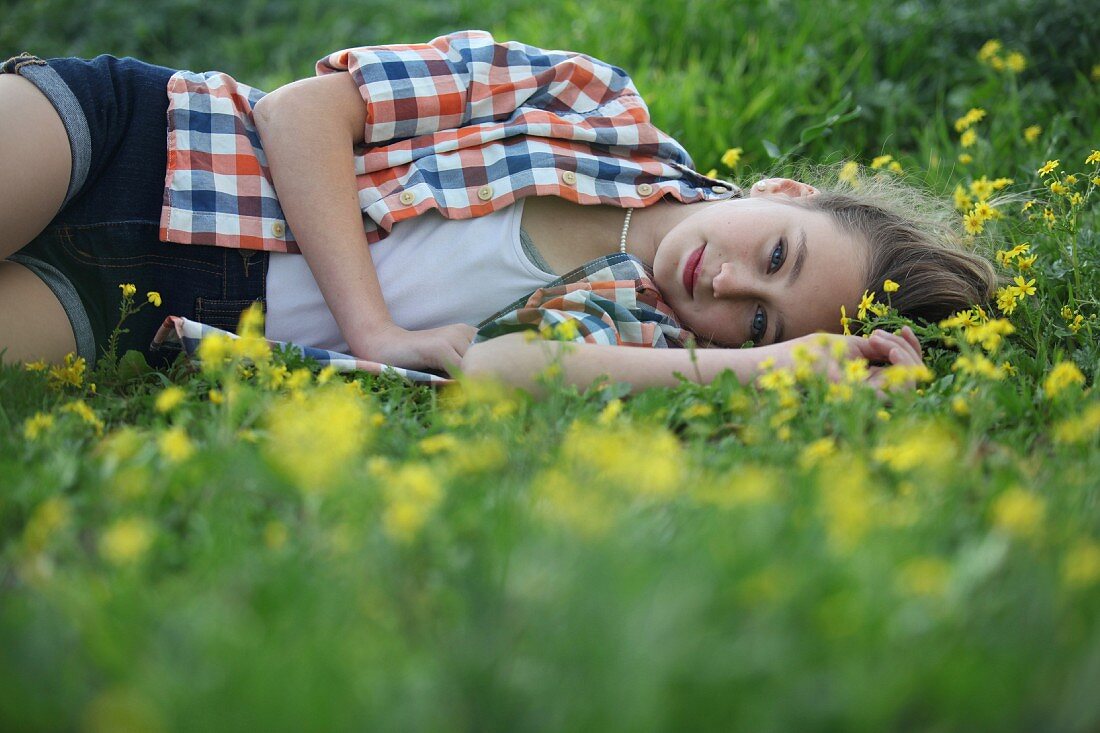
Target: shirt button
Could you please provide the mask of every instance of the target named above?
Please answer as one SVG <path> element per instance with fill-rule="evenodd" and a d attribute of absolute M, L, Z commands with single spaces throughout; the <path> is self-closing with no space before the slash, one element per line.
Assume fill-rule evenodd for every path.
<path fill-rule="evenodd" d="M 271 226 L 271 231 L 274 236 L 280 238 L 284 236 L 285 232 L 285 224 L 281 221 L 274 221 Z"/>
<path fill-rule="evenodd" d="M 653 186 L 647 183 L 643 183 L 636 186 L 637 193 L 642 196 L 646 196 L 650 195 L 653 191 Z"/>
<path fill-rule="evenodd" d="M 574 185 L 577 181 L 577 177 L 575 173 L 571 171 L 567 171 L 563 173 L 562 178 L 565 183 L 570 185 Z"/>
<path fill-rule="evenodd" d="M 722 194 L 728 192 L 729 190 L 726 186 L 716 185 L 711 188 L 712 192 L 718 194 Z"/>
<path fill-rule="evenodd" d="M 486 185 L 480 188 L 477 193 L 478 197 L 483 201 L 488 201 L 492 197 L 493 193 L 492 186 Z"/>
<path fill-rule="evenodd" d="M 403 191 L 399 197 L 400 202 L 405 205 L 411 205 L 416 200 L 416 196 L 414 192 L 410 191 Z"/>

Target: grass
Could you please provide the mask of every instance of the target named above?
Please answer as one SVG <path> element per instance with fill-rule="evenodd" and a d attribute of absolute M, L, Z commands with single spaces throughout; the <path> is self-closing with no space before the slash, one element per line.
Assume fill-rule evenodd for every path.
<path fill-rule="evenodd" d="M 932 375 L 917 391 L 893 393 L 888 400 L 802 375 L 758 388 L 727 379 L 625 396 L 620 385 L 549 389 L 542 401 L 479 382 L 439 392 L 363 375 L 346 379 L 273 355 L 152 373 L 127 360 L 98 370 L 0 368 L 0 720 L 5 730 L 394 729 L 1096 730 L 1100 714 L 1094 693 L 1100 678 L 1100 400 L 1094 386 L 1099 363 L 1095 165 L 1084 161 L 1100 140 L 1095 52 L 1076 4 L 1000 2 L 971 10 L 929 0 L 890 7 L 870 1 L 644 5 L 562 2 L 444 3 L 242 2 L 229 6 L 158 0 L 137 10 L 108 3 L 45 0 L 1 6 L 0 47 L 46 55 L 133 54 L 168 66 L 223 69 L 263 89 L 312 73 L 312 61 L 336 47 L 427 38 L 459 27 L 481 27 L 537 45 L 576 48 L 629 69 L 662 127 L 682 140 L 702 167 L 747 183 L 804 159 L 863 162 L 889 153 L 910 177 L 942 193 L 982 191 L 981 179 L 1011 178 L 980 241 L 992 252 L 1030 245 L 1001 269 L 1036 288 L 1009 313 L 987 309 L 991 321 L 1014 329 L 997 339 L 991 326 L 933 326 L 922 330 Z M 996 70 L 975 55 L 990 37 L 1027 57 L 1022 73 Z M 954 122 L 973 106 L 985 109 L 976 145 L 963 149 Z M 810 139 L 831 110 L 856 114 Z M 730 146 L 745 149 L 736 170 L 719 163 Z M 896 325 L 890 313 L 865 324 Z"/>

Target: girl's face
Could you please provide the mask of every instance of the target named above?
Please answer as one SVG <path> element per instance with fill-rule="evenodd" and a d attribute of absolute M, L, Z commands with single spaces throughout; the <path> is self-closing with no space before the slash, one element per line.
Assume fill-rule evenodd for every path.
<path fill-rule="evenodd" d="M 861 297 L 867 257 L 865 244 L 837 228 L 829 214 L 784 203 L 784 194 L 764 195 L 754 188 L 752 196 L 703 207 L 677 224 L 660 240 L 652 265 L 657 287 L 684 327 L 717 346 L 736 347 L 751 339 L 757 347 L 819 331 L 840 332 L 841 305 L 852 315 Z M 813 194 L 812 188 L 794 195 Z"/>

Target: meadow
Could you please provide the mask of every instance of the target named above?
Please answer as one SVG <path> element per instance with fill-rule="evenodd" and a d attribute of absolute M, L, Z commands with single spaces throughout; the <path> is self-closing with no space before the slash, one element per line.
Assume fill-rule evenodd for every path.
<path fill-rule="evenodd" d="M 787 730 L 1092 731 L 1100 728 L 1100 329 L 1100 54 L 1100 41 L 1086 3 L 795 0 L 751 3 L 416 2 L 151 0 L 146 3 L 0 0 L 0 55 L 132 55 L 173 68 L 220 69 L 264 90 L 313 73 L 315 59 L 339 47 L 426 40 L 461 27 L 592 55 L 629 70 L 659 126 L 684 143 L 698 166 L 745 185 L 811 161 L 907 180 L 942 195 L 973 244 L 996 261 L 1004 282 L 994 302 L 918 328 L 929 366 L 918 387 L 877 394 L 862 384 L 866 364 L 853 363 L 831 384 L 807 367 L 767 371 L 752 385 L 725 378 L 635 394 L 608 380 L 577 390 L 547 370 L 543 398 L 467 379 L 437 390 L 390 377 L 333 373 L 264 346 L 254 314 L 241 323 L 245 338 L 162 372 L 125 357 L 58 365 L 0 366 L 0 728 L 7 730 Z M 869 296 L 847 326 L 855 333 L 901 326 L 884 289 Z M 157 308 L 136 282 L 130 307 Z"/>

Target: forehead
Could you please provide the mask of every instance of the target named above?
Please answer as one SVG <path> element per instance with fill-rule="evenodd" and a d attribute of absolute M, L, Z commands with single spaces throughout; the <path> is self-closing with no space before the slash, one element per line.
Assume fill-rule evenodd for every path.
<path fill-rule="evenodd" d="M 840 225 L 830 213 L 790 204 L 782 206 L 787 212 L 787 228 L 790 234 L 788 257 L 797 257 L 804 232 L 806 255 L 801 274 L 789 288 L 781 308 L 785 339 L 820 331 L 840 331 L 840 306 L 845 305 L 849 315 L 853 315 L 863 292 L 867 259 L 867 248 L 864 240 Z"/>

